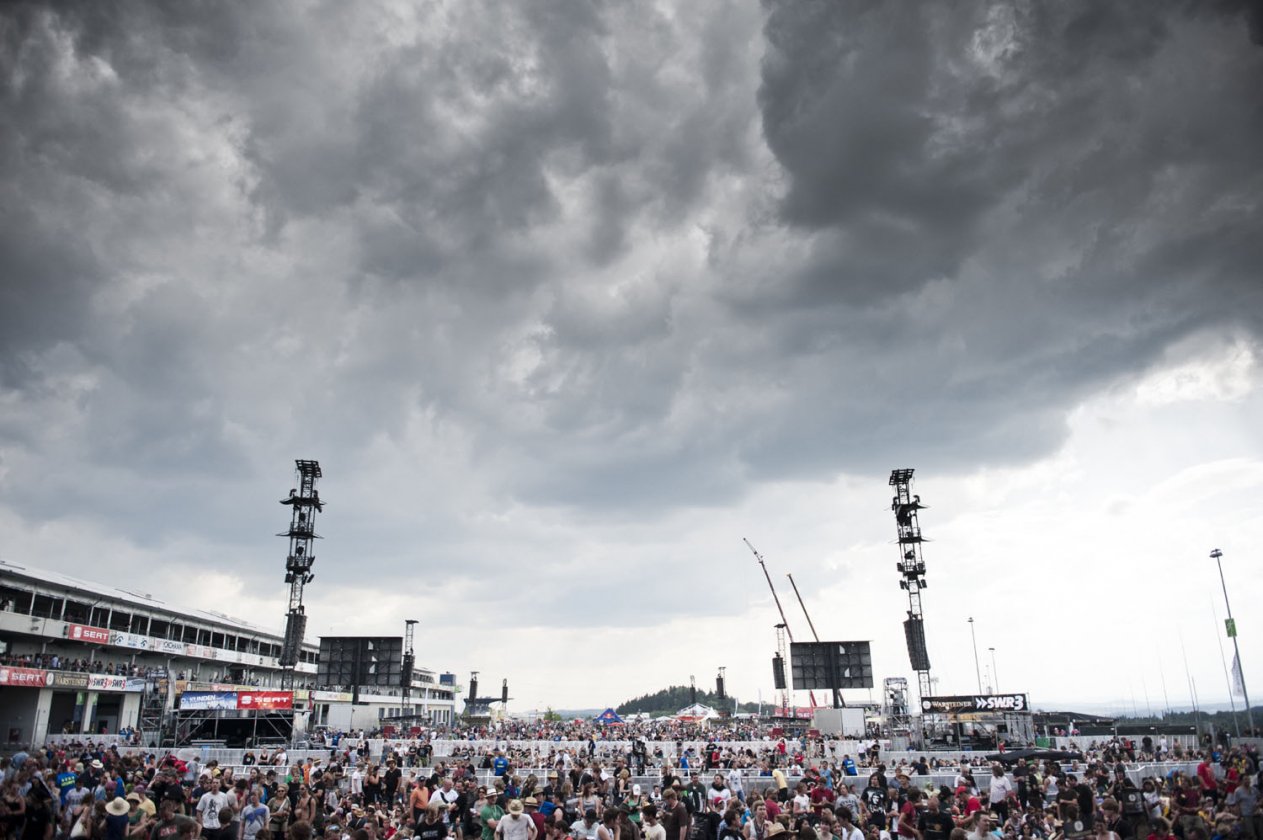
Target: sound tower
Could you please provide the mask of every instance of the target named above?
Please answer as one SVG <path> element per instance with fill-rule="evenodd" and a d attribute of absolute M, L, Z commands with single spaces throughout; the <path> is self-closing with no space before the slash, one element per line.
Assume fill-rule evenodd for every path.
<path fill-rule="evenodd" d="M 775 690 L 782 690 L 786 689 L 786 681 L 784 659 L 778 654 L 772 658 L 772 665 L 774 684 Z"/>
<path fill-rule="evenodd" d="M 909 654 L 910 662 L 915 672 L 927 672 L 931 669 L 925 639 L 923 619 L 919 616 L 914 616 L 910 614 L 904 623 L 906 643 Z"/>

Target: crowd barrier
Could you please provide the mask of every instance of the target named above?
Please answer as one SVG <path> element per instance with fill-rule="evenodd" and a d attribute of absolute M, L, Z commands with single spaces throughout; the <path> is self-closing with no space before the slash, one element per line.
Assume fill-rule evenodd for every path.
<path fill-rule="evenodd" d="M 1128 778 L 1138 786 L 1147 778 L 1156 776 L 1165 777 L 1177 769 L 1188 775 L 1195 774 L 1197 764 L 1185 762 L 1166 762 L 1138 765 L 1126 771 Z M 955 783 L 955 771 L 911 776 L 911 784 L 920 789 L 950 787 Z M 776 785 L 772 776 L 743 775 L 742 788 L 746 794 L 761 793 Z M 643 794 L 649 794 L 661 781 L 660 775 L 639 775 L 629 778 L 629 785 L 640 784 Z M 234 777 L 247 777 L 253 768 L 265 773 L 267 769 L 276 769 L 278 776 L 284 776 L 284 768 L 222 764 L 221 767 L 232 767 Z M 480 785 L 489 787 L 494 784 L 496 776 L 489 770 L 478 770 L 474 776 Z M 853 785 L 857 796 L 867 783 L 867 774 L 842 779 L 846 784 Z M 404 768 L 405 777 L 425 778 L 431 773 L 431 768 Z M 545 768 L 524 768 L 518 772 L 523 776 L 534 774 L 543 783 L 547 772 Z M 986 777 L 975 773 L 975 780 L 981 790 L 986 790 Z M 792 790 L 802 777 L 792 776 L 786 779 Z M 341 785 L 343 791 L 349 790 L 350 775 L 344 775 Z"/>

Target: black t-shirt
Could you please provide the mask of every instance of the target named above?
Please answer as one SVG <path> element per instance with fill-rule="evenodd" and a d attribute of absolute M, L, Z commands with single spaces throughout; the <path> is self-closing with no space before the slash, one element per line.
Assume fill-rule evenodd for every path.
<path fill-rule="evenodd" d="M 888 808 L 888 796 L 885 788 L 870 785 L 863 790 L 861 797 L 866 807 L 870 813 L 880 813 L 884 814 Z"/>
<path fill-rule="evenodd" d="M 1074 788 L 1076 794 L 1079 807 L 1080 816 L 1086 820 L 1091 816 L 1094 810 L 1094 795 L 1091 787 L 1083 782 L 1078 782 Z"/>
<path fill-rule="evenodd" d="M 45 801 L 36 806 L 27 808 L 24 826 L 22 832 L 22 840 L 43 840 L 53 819 L 52 810 L 47 801 Z"/>
<path fill-rule="evenodd" d="M 423 820 L 419 822 L 415 825 L 414 836 L 415 840 L 443 840 L 448 834 L 448 828 L 441 819 L 433 824 Z"/>
<path fill-rule="evenodd" d="M 179 830 L 181 825 L 190 823 L 196 826 L 197 822 L 190 818 L 179 815 L 175 815 L 171 820 L 161 821 L 155 824 L 151 831 L 149 836 L 150 840 L 170 840 L 178 836 Z"/>
<path fill-rule="evenodd" d="M 940 811 L 933 812 L 926 810 L 921 815 L 918 826 L 925 840 L 948 840 L 955 825 L 950 814 Z"/>
<path fill-rule="evenodd" d="M 384 776 L 384 780 L 385 786 L 388 791 L 397 791 L 402 775 L 402 771 L 397 767 L 392 769 L 388 769 Z"/>
<path fill-rule="evenodd" d="M 1117 796 L 1123 814 L 1130 815 L 1139 815 L 1145 813 L 1145 808 L 1142 791 L 1133 787 L 1124 787 Z"/>

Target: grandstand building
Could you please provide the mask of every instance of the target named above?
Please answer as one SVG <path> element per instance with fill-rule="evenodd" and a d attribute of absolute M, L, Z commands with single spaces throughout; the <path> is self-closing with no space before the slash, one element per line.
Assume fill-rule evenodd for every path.
<path fill-rule="evenodd" d="M 401 689 L 362 689 L 354 706 L 350 687 L 316 685 L 318 645 L 303 644 L 292 690 L 281 690 L 281 634 L 217 612 L 179 608 L 147 594 L 0 560 L 0 743 L 38 743 L 49 733 L 115 734 L 134 730 L 142 744 L 180 745 L 197 740 L 222 740 L 234 746 L 253 741 L 287 740 L 314 726 L 371 730 L 389 725 L 393 717 L 444 724 L 454 720 L 454 676 L 414 667 L 408 707 L 402 706 Z"/>

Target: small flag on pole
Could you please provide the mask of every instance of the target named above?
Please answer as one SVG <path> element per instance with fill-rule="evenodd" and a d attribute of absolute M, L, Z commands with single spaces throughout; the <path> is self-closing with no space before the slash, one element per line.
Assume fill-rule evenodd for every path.
<path fill-rule="evenodd" d="M 1232 692 L 1234 696 L 1241 697 L 1245 697 L 1244 680 L 1238 653 L 1234 653 L 1234 657 L 1232 669 Z"/>

